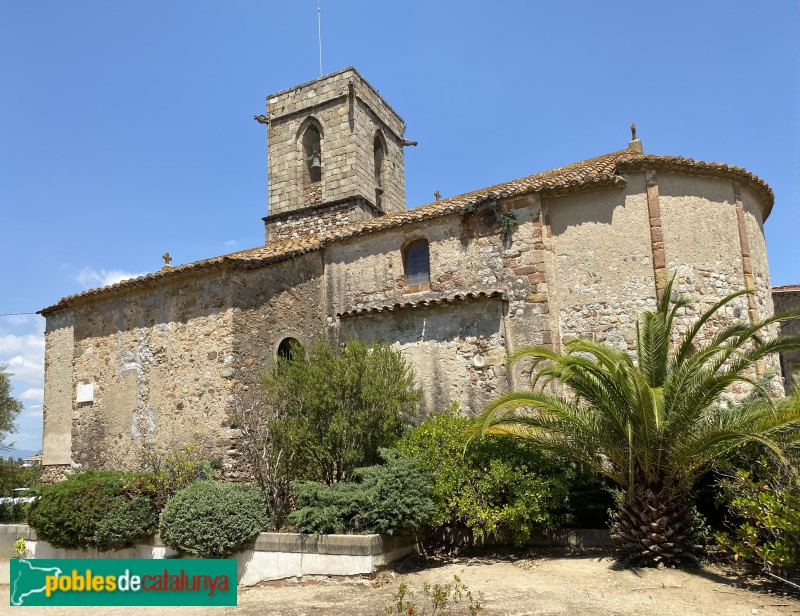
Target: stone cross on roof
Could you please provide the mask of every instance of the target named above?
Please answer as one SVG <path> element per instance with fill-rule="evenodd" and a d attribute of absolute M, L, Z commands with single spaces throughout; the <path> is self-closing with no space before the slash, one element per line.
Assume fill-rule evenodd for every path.
<path fill-rule="evenodd" d="M 164 265 L 162 267 L 162 271 L 171 268 L 170 262 L 174 259 L 170 256 L 169 252 L 165 252 L 162 256 L 161 258 L 165 261 Z"/>

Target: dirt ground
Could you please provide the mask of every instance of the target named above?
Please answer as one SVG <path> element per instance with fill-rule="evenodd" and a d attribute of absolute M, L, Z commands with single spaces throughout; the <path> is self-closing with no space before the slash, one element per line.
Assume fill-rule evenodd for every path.
<path fill-rule="evenodd" d="M 475 594 L 482 592 L 483 614 L 526 615 L 621 615 L 671 616 L 675 615 L 766 616 L 781 614 L 800 614 L 800 595 L 788 593 L 789 587 L 774 584 L 717 566 L 706 565 L 694 571 L 620 569 L 608 556 L 601 553 L 566 554 L 558 553 L 507 552 L 449 557 L 409 558 L 378 574 L 373 580 L 333 579 L 310 579 L 265 583 L 249 588 L 239 589 L 238 608 L 177 608 L 181 614 L 204 615 L 223 614 L 300 616 L 323 615 L 371 616 L 382 614 L 403 582 L 415 593 L 416 614 L 430 613 L 430 605 L 424 599 L 421 585 L 452 582 L 455 574 Z M 78 615 L 106 614 L 117 616 L 130 613 L 131 608 L 29 608 L 18 608 L 30 615 Z M 0 579 L 0 613 L 15 613 L 9 606 L 8 576 Z M 174 615 L 176 608 L 134 608 L 137 615 Z M 468 614 L 462 606 L 454 614 Z"/>

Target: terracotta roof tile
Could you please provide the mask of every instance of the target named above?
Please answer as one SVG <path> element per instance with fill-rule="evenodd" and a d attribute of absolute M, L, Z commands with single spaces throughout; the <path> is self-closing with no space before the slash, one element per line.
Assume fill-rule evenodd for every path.
<path fill-rule="evenodd" d="M 654 168 L 666 171 L 674 171 L 694 173 L 709 176 L 736 180 L 754 189 L 761 201 L 763 220 L 766 220 L 770 213 L 774 204 L 774 193 L 767 183 L 759 177 L 743 168 L 719 163 L 709 163 L 679 156 L 670 156 L 627 153 L 617 159 L 617 167 L 620 172 L 641 170 Z"/>
<path fill-rule="evenodd" d="M 285 259 L 322 248 L 325 244 L 364 234 L 397 227 L 446 215 L 461 212 L 465 206 L 532 193 L 557 194 L 624 185 L 625 180 L 618 173 L 652 168 L 734 179 L 753 188 L 761 200 L 765 220 L 771 210 L 774 200 L 773 192 L 763 180 L 742 168 L 693 160 L 688 158 L 639 154 L 630 150 L 622 150 L 431 203 L 400 212 L 365 221 L 350 223 L 321 232 L 275 242 L 254 248 L 178 266 L 65 297 L 55 304 L 38 311 L 45 315 L 80 300 L 113 291 L 210 267 L 227 266 L 242 268 L 259 267 L 267 263 Z"/>
<path fill-rule="evenodd" d="M 471 299 L 504 297 L 504 291 L 497 289 L 489 289 L 445 294 L 429 293 L 424 296 L 413 299 L 409 298 L 404 301 L 385 302 L 368 305 L 337 312 L 337 316 L 342 318 L 387 312 L 411 308 L 416 308 L 455 303 Z"/>
<path fill-rule="evenodd" d="M 786 293 L 795 292 L 800 292 L 800 284 L 791 284 L 789 285 L 777 286 L 773 286 L 771 289 L 772 293 L 781 293 L 788 292 Z"/>

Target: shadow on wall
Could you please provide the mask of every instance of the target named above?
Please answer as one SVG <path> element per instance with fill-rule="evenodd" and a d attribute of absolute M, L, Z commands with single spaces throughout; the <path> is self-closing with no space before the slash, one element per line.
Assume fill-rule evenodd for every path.
<path fill-rule="evenodd" d="M 446 409 L 455 399 L 467 413 L 476 413 L 496 395 L 508 390 L 505 375 L 497 376 L 495 367 L 505 361 L 505 342 L 496 299 L 479 299 L 456 304 L 415 308 L 351 318 L 342 321 L 343 338 L 352 337 L 369 342 L 384 341 L 398 349 L 414 369 L 418 384 L 423 389 L 422 416 Z M 487 362 L 486 356 L 496 358 Z"/>

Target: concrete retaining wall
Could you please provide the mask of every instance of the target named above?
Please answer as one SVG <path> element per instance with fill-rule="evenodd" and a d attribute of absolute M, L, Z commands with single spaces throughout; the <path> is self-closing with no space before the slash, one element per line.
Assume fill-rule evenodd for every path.
<path fill-rule="evenodd" d="M 246 550 L 237 555 L 239 585 L 248 586 L 263 581 L 310 575 L 325 575 L 348 576 L 371 574 L 393 561 L 416 551 L 416 545 L 411 539 L 384 535 L 326 535 L 320 536 L 289 533 L 260 533 Z M 30 558 L 102 558 L 107 559 L 130 558 L 170 558 L 178 555 L 175 551 L 163 545 L 158 537 L 128 549 L 106 552 L 57 549 L 43 541 L 37 540 L 35 532 L 26 524 L 0 525 L 0 556 L 12 556 L 14 543 L 20 538 L 26 539 Z"/>

